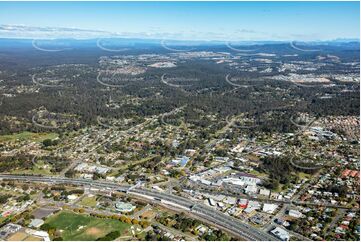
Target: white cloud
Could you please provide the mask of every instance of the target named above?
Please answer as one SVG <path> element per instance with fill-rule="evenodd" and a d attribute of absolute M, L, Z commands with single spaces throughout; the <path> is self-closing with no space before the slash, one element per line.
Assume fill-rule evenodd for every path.
<path fill-rule="evenodd" d="M 90 30 L 75 28 L 69 28 L 47 27 L 37 27 L 22 25 L 0 25 L 0 37 L 5 38 L 38 38 L 36 39 L 45 38 L 96 38 L 103 37 L 116 36 L 116 34 L 109 32 L 104 31 Z"/>
<path fill-rule="evenodd" d="M 76 28 L 52 27 L 38 27 L 22 25 L 0 25 L 0 38 L 16 38 L 39 39 L 51 39 L 68 38 L 79 39 L 102 38 L 128 38 L 177 40 L 187 41 L 225 41 L 229 42 L 238 41 L 287 41 L 300 40 L 309 41 L 317 39 L 321 40 L 323 37 L 317 34 L 309 35 L 293 33 L 286 35 L 280 35 L 276 33 L 271 33 L 250 29 L 240 29 L 226 33 L 228 31 L 221 30 L 218 32 L 204 32 L 192 30 L 173 32 L 165 32 L 156 27 L 150 27 L 148 31 L 140 32 L 118 32 L 120 33 L 106 31 L 92 30 Z"/>

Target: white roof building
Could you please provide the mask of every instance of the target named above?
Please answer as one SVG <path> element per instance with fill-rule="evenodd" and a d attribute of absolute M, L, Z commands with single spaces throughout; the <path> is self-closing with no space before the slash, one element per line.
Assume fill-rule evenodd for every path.
<path fill-rule="evenodd" d="M 222 180 L 217 180 L 216 182 L 212 182 L 212 186 L 220 186 L 224 183 L 223 182 Z"/>
<path fill-rule="evenodd" d="M 211 198 L 208 198 L 208 202 L 210 206 L 215 206 L 216 205 L 215 201 Z"/>
<path fill-rule="evenodd" d="M 248 200 L 246 199 L 241 198 L 239 201 L 239 205 L 243 207 L 246 207 L 248 203 Z"/>
<path fill-rule="evenodd" d="M 245 183 L 247 185 L 255 185 L 261 183 L 261 179 L 260 179 L 257 177 L 253 175 L 245 173 L 241 173 L 243 174 L 240 174 L 239 179 Z"/>
<path fill-rule="evenodd" d="M 244 211 L 244 212 L 248 214 L 251 213 L 256 210 L 256 209 L 252 207 L 248 207 L 242 211 Z"/>
<path fill-rule="evenodd" d="M 262 188 L 262 190 L 261 188 L 259 194 L 265 196 L 269 197 L 271 192 L 270 191 L 270 190 Z"/>
<path fill-rule="evenodd" d="M 223 201 L 228 204 L 235 205 L 237 201 L 237 199 L 233 197 L 225 197 L 227 198 Z"/>
<path fill-rule="evenodd" d="M 218 207 L 222 208 L 226 206 L 224 204 L 223 202 L 217 202 Z"/>
<path fill-rule="evenodd" d="M 106 180 L 109 181 L 114 181 L 115 179 L 115 177 L 113 176 L 106 176 Z"/>
<path fill-rule="evenodd" d="M 278 238 L 283 241 L 287 241 L 291 238 L 290 237 L 289 233 L 285 230 L 279 227 L 276 227 L 276 228 L 270 231 L 270 232 Z"/>
<path fill-rule="evenodd" d="M 223 201 L 226 197 L 226 196 L 221 194 L 217 195 L 213 195 L 209 194 L 207 196 L 212 198 L 213 199 L 218 202 L 219 201 Z"/>
<path fill-rule="evenodd" d="M 100 174 L 105 174 L 111 169 L 104 167 L 96 167 L 96 172 Z"/>
<path fill-rule="evenodd" d="M 92 179 L 93 178 L 93 174 L 81 174 L 80 177 L 86 179 Z"/>
<path fill-rule="evenodd" d="M 209 181 L 205 179 L 200 179 L 200 182 L 205 185 L 210 185 L 213 184 Z"/>
<path fill-rule="evenodd" d="M 258 201 L 254 201 L 250 200 L 248 203 L 247 208 L 243 211 L 246 213 L 250 213 L 258 209 L 260 209 L 261 206 L 259 202 Z"/>
<path fill-rule="evenodd" d="M 253 207 L 257 208 L 257 209 L 261 207 L 260 203 L 257 201 L 250 200 L 248 203 L 248 207 Z"/>
<path fill-rule="evenodd" d="M 125 177 L 123 176 L 119 176 L 115 178 L 115 181 L 120 183 L 124 181 L 125 179 Z"/>
<path fill-rule="evenodd" d="M 83 172 L 94 173 L 96 172 L 100 174 L 106 174 L 110 169 L 110 168 L 93 165 L 90 165 L 86 163 L 81 163 L 75 167 L 74 170 L 78 172 Z"/>
<path fill-rule="evenodd" d="M 258 189 L 256 185 L 248 185 L 245 190 L 245 193 L 250 194 L 251 193 L 255 193 L 253 194 L 257 193 Z"/>
<path fill-rule="evenodd" d="M 25 232 L 34 236 L 39 237 L 44 241 L 46 242 L 50 242 L 51 241 L 48 233 L 44 231 L 38 231 L 30 229 L 26 229 Z"/>
<path fill-rule="evenodd" d="M 74 200 L 78 198 L 78 196 L 74 194 L 70 194 L 72 195 L 68 195 L 67 198 L 70 200 Z"/>
<path fill-rule="evenodd" d="M 80 164 L 73 169 L 76 171 L 82 171 L 89 166 L 85 163 L 82 163 Z"/>
<path fill-rule="evenodd" d="M 265 203 L 263 206 L 263 212 L 269 213 L 271 214 L 275 212 L 275 211 L 278 207 L 278 205 L 276 204 L 271 204 Z"/>
<path fill-rule="evenodd" d="M 201 177 L 196 175 L 193 175 L 188 178 L 192 181 L 198 181 L 202 178 Z"/>
<path fill-rule="evenodd" d="M 29 227 L 39 228 L 40 226 L 44 224 L 44 220 L 40 219 L 32 219 L 32 220 L 29 225 Z"/>
<path fill-rule="evenodd" d="M 227 183 L 234 185 L 243 186 L 245 185 L 245 182 L 238 178 L 226 178 L 221 180 L 224 182 Z"/>
<path fill-rule="evenodd" d="M 200 235 L 202 235 L 208 231 L 208 228 L 205 226 L 201 224 L 201 226 L 200 224 L 197 228 L 196 226 L 196 231 L 198 231 Z"/>
<path fill-rule="evenodd" d="M 289 213 L 289 216 L 297 218 L 303 217 L 301 216 L 304 215 L 300 212 L 296 210 L 289 210 L 288 215 Z"/>

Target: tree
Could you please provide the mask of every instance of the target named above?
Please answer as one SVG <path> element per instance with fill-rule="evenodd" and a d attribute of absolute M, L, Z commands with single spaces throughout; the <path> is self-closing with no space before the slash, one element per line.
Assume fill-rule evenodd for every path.
<path fill-rule="evenodd" d="M 44 139 L 46 140 L 42 140 L 44 141 L 42 142 L 45 147 L 52 146 L 53 144 L 51 139 Z"/>
<path fill-rule="evenodd" d="M 141 224 L 142 228 L 146 228 L 151 224 L 147 221 L 145 220 L 141 220 L 143 221 L 140 221 L 140 226 Z"/>
<path fill-rule="evenodd" d="M 132 219 L 131 223 L 132 221 L 132 224 L 136 225 L 140 223 L 139 222 L 137 219 Z"/>
<path fill-rule="evenodd" d="M 96 240 L 101 241 L 112 241 L 116 239 L 120 236 L 120 232 L 116 230 L 117 231 L 113 231 L 109 233 L 103 237 L 102 237 Z"/>
<path fill-rule="evenodd" d="M 71 169 L 72 170 L 68 170 L 65 174 L 65 177 L 72 178 L 75 176 L 75 171 Z"/>
<path fill-rule="evenodd" d="M 119 220 L 123 222 L 125 222 L 127 217 L 123 215 L 121 216 L 120 216 Z"/>

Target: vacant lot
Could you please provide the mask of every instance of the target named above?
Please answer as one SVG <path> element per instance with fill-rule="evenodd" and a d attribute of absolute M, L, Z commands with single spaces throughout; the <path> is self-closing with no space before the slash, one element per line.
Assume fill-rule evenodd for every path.
<path fill-rule="evenodd" d="M 22 133 L 18 133 L 10 135 L 0 135 L 0 142 L 13 141 L 17 140 L 21 141 L 30 140 L 36 142 L 41 142 L 46 139 L 55 139 L 59 135 L 55 133 L 40 133 L 24 132 L 20 132 Z"/>
<path fill-rule="evenodd" d="M 41 219 L 45 218 L 53 213 L 57 212 L 59 209 L 60 208 L 50 207 L 43 207 L 36 209 L 32 214 L 35 218 L 40 219 Z"/>
<path fill-rule="evenodd" d="M 42 241 L 41 237 L 34 236 L 25 232 L 25 230 L 24 228 L 9 237 L 5 240 L 9 241 Z"/>
<path fill-rule="evenodd" d="M 51 165 L 49 164 L 47 164 L 43 161 L 39 161 L 35 163 L 35 165 L 30 169 L 18 169 L 10 171 L 11 174 L 22 174 L 43 175 L 52 175 L 51 169 Z"/>
<path fill-rule="evenodd" d="M 130 226 L 117 220 L 109 219 L 102 219 L 74 213 L 69 211 L 62 211 L 46 220 L 46 223 L 55 228 L 59 231 L 61 231 L 61 236 L 63 240 L 96 240 L 104 236 L 113 231 L 119 231 L 122 236 Z"/>

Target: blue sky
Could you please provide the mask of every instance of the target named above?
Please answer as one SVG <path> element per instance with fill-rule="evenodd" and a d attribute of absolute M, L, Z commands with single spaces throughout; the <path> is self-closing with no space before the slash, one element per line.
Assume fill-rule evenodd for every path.
<path fill-rule="evenodd" d="M 0 37 L 41 37 L 54 35 L 58 37 L 72 33 L 75 37 L 80 34 L 84 37 L 101 34 L 103 33 L 79 33 L 75 30 L 60 30 L 56 28 L 74 28 L 91 30 L 106 31 L 113 35 L 132 37 L 161 38 L 195 40 L 327 40 L 339 38 L 359 38 L 359 29 L 360 9 L 359 2 L 0 2 L 0 30 Z M 45 30 L 27 27 L 52 27 Z M 14 28 L 10 28 L 12 25 L 21 25 Z"/>

